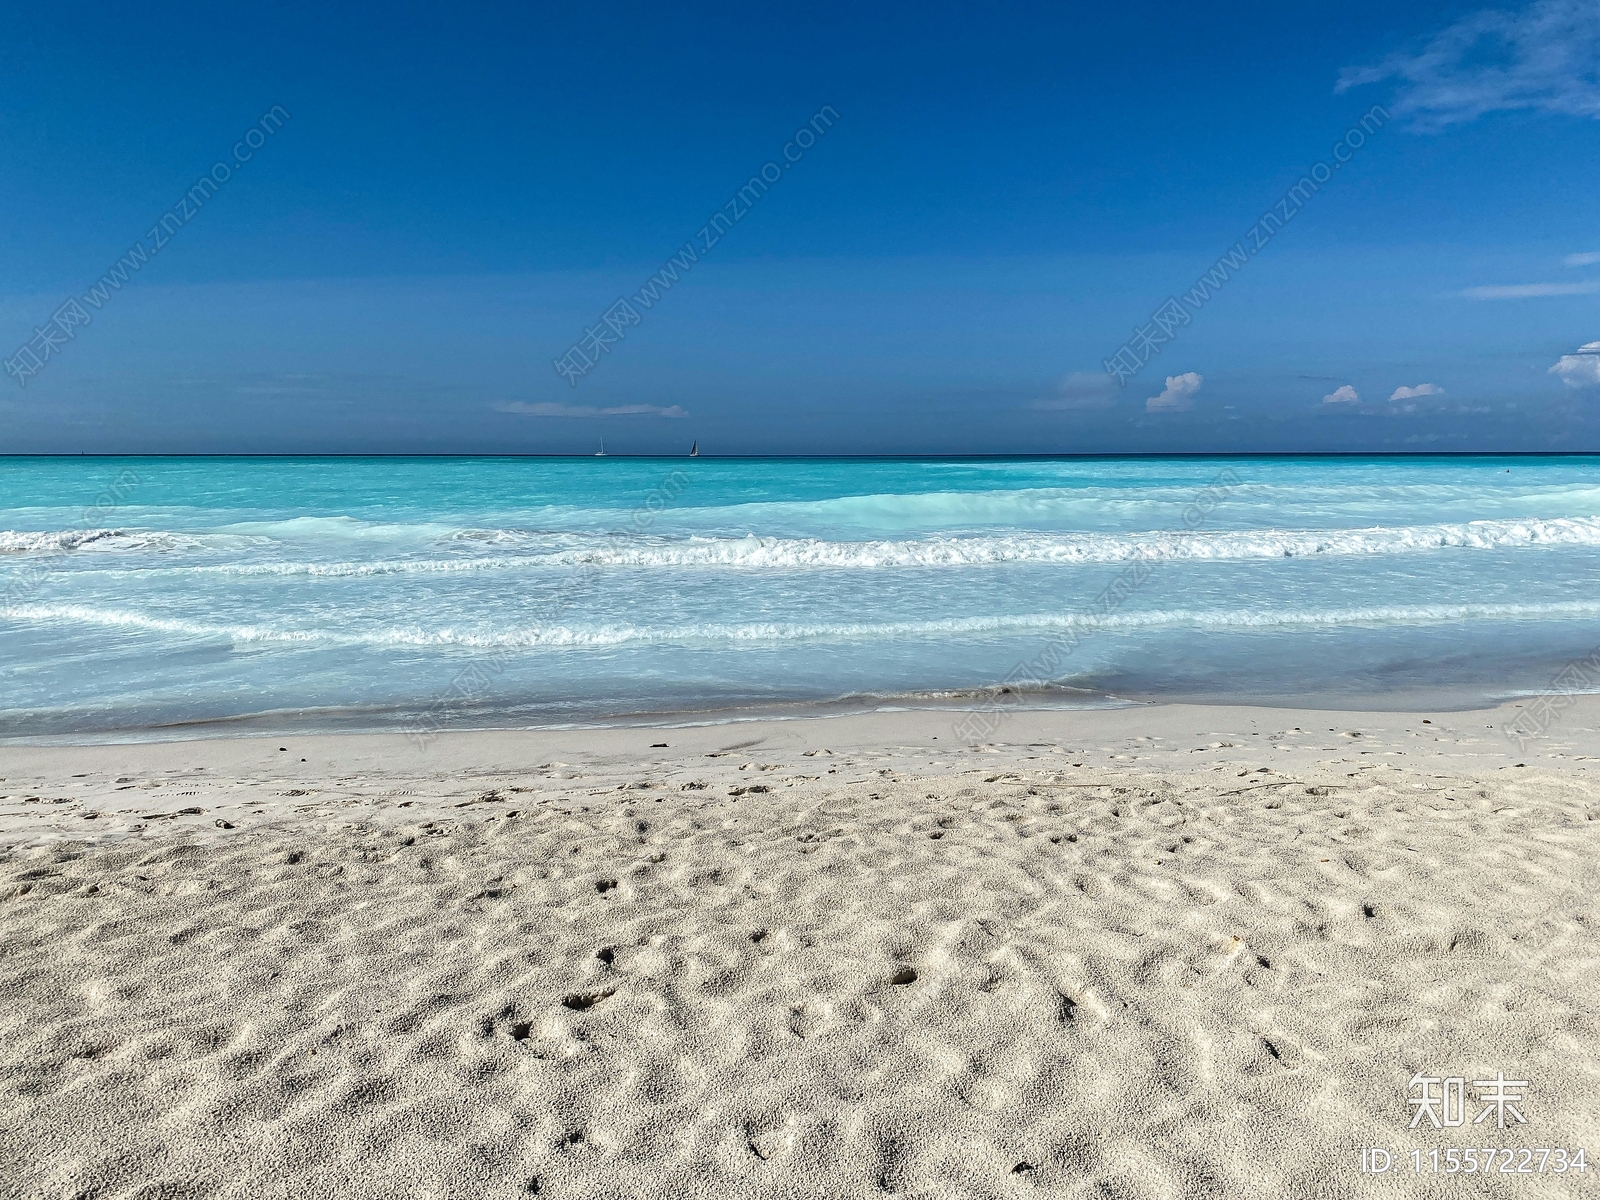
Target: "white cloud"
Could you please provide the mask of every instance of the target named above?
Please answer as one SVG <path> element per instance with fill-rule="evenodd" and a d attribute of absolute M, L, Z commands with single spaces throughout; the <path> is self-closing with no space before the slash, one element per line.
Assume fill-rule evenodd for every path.
<path fill-rule="evenodd" d="M 1184 411 L 1192 408 L 1192 399 L 1203 383 L 1203 376 L 1194 372 L 1187 372 L 1179 375 L 1166 377 L 1164 390 L 1160 395 L 1148 398 L 1146 402 L 1146 408 L 1148 412 L 1177 411 Z"/>
<path fill-rule="evenodd" d="M 1502 299 L 1518 299 L 1539 297 L 1590 294 L 1600 291 L 1600 282 L 1587 281 L 1574 283 L 1548 283 L 1475 287 L 1464 289 L 1460 294 L 1465 298 L 1481 300 Z"/>
<path fill-rule="evenodd" d="M 1323 398 L 1325 403 L 1354 403 L 1359 402 L 1360 398 L 1355 388 L 1351 385 L 1345 384 Z"/>
<path fill-rule="evenodd" d="M 1043 410 L 1069 410 L 1107 407 L 1111 404 L 1117 390 L 1116 381 L 1105 372 L 1075 372 L 1068 375 L 1060 386 L 1058 395 L 1053 398 L 1036 401 L 1032 407 Z"/>
<path fill-rule="evenodd" d="M 1600 385 L 1600 341 L 1583 344 L 1576 353 L 1564 355 L 1548 370 L 1549 374 L 1557 375 L 1567 387 L 1576 388 Z"/>
<path fill-rule="evenodd" d="M 1600 119 L 1600 6 L 1592 0 L 1541 0 L 1520 12 L 1478 11 L 1434 35 L 1416 54 L 1395 54 L 1376 66 L 1342 70 L 1335 91 L 1392 79 L 1396 81 L 1395 111 L 1421 130 L 1435 132 L 1493 111 L 1528 110 Z"/>
<path fill-rule="evenodd" d="M 1567 255 L 1563 261 L 1566 266 L 1572 267 L 1585 266 L 1600 263 L 1600 251 L 1594 252 L 1576 253 Z"/>
<path fill-rule="evenodd" d="M 512 414 L 548 418 L 647 417 L 654 418 L 684 418 L 689 416 L 686 410 L 676 405 L 665 407 L 649 405 L 630 405 L 607 407 L 568 405 L 555 403 L 530 403 L 518 401 L 496 404 L 497 411 Z"/>
<path fill-rule="evenodd" d="M 1396 389 L 1390 397 L 1391 401 L 1401 400 L 1424 396 L 1440 395 L 1444 394 L 1444 389 L 1432 383 L 1423 383 L 1412 387 L 1403 386 Z"/>

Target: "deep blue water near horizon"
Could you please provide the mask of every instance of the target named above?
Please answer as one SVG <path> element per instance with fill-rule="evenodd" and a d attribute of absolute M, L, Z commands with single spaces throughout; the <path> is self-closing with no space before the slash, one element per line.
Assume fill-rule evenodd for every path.
<path fill-rule="evenodd" d="M 459 728 L 598 722 L 621 715 L 737 712 L 855 698 L 858 703 L 968 702 L 1073 630 L 1080 637 L 1036 702 L 1091 703 L 1114 697 L 1456 705 L 1545 689 L 1563 664 L 1600 646 L 1600 458 L 1587 456 L 902 459 L 609 458 L 0 458 L 0 737 L 409 727 L 428 712 Z M 1140 586 L 1107 613 L 1095 600 L 1134 562 L 1150 567 Z"/>

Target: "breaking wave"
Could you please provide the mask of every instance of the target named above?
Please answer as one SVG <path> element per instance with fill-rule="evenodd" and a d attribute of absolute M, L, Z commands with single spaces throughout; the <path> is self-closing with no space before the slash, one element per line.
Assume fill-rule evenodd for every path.
<path fill-rule="evenodd" d="M 448 544 L 459 545 L 465 540 L 495 547 L 496 553 L 481 555 L 387 557 L 361 561 L 277 561 L 181 565 L 166 569 L 238 576 L 362 576 L 575 567 L 762 570 L 870 570 L 892 568 L 976 567 L 1011 564 L 1118 564 L 1141 560 L 1156 562 L 1214 562 L 1316 557 L 1395 556 L 1437 551 L 1600 546 L 1600 517 L 1569 517 L 1324 530 L 1153 531 L 1137 533 L 1013 533 L 851 541 L 771 537 L 612 537 L 523 530 L 473 530 L 453 535 Z M 0 532 L 0 553 L 57 553 L 76 549 L 165 550 L 198 547 L 201 543 L 182 534 L 113 530 L 46 533 Z"/>
<path fill-rule="evenodd" d="M 491 627 L 426 629 L 419 625 L 345 629 L 216 623 L 81 605 L 21 605 L 4 613 L 10 619 L 29 622 L 91 625 L 245 643 L 312 643 L 374 647 L 455 646 L 478 649 L 516 649 L 606 647 L 631 645 L 782 644 L 806 641 L 848 642 L 916 638 L 938 638 L 1132 630 L 1186 627 L 1201 630 L 1441 624 L 1478 620 L 1555 620 L 1600 618 L 1600 600 L 1536 604 L 1503 603 L 1349 607 L 1281 611 L 1254 609 L 1212 610 L 1175 609 L 1093 615 L 1088 613 L 1028 614 L 894 622 L 781 622 L 711 623 L 653 627 L 618 624 L 587 626 L 538 624 L 499 629 Z"/>
<path fill-rule="evenodd" d="M 1560 518 L 1544 520 L 1511 520 L 1361 529 L 1296 531 L 1264 530 L 1114 534 L 1027 534 L 840 542 L 827 540 L 744 537 L 731 539 L 690 538 L 679 542 L 651 545 L 616 544 L 605 548 L 565 551 L 543 556 L 542 561 L 637 567 L 716 567 L 770 569 L 977 566 L 1013 563 L 1066 564 L 1111 564 L 1135 561 L 1217 561 L 1325 556 L 1393 555 L 1447 549 L 1501 549 L 1534 546 L 1600 546 L 1600 518 Z"/>

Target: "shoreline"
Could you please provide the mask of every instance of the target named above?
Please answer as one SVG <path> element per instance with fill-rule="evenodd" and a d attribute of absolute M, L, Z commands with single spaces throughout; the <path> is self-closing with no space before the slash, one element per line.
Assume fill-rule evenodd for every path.
<path fill-rule="evenodd" d="M 102 837 L 154 833 L 129 794 L 180 791 L 209 823 L 259 808 L 252 820 L 280 818 L 292 811 L 271 788 L 304 782 L 363 807 L 377 806 L 385 781 L 427 782 L 439 802 L 461 790 L 451 780 L 512 779 L 553 760 L 604 785 L 645 773 L 739 782 L 716 757 L 741 749 L 783 759 L 786 769 L 800 771 L 807 750 L 825 749 L 863 761 L 895 761 L 901 770 L 938 774 L 980 769 L 996 762 L 1031 763 L 1045 753 L 1103 767 L 1188 772 L 1200 766 L 1274 767 L 1305 773 L 1400 759 L 1407 768 L 1476 773 L 1524 769 L 1583 775 L 1600 762 L 1600 696 L 1577 695 L 1548 733 L 1519 746 L 1505 734 L 1521 710 L 1520 702 L 1463 710 L 1325 709 L 1173 704 L 1004 709 L 992 734 L 979 741 L 964 740 L 957 729 L 966 708 L 893 708 L 820 716 L 553 728 L 442 731 L 423 742 L 401 733 L 277 733 L 132 741 L 8 743 L 0 749 L 0 845 L 27 830 L 50 829 L 54 837 Z M 48 809 L 18 793 L 56 793 Z"/>
<path fill-rule="evenodd" d="M 668 729 L 759 723 L 846 719 L 898 712 L 945 714 L 957 722 L 963 714 L 988 713 L 1064 713 L 1113 710 L 1211 709 L 1404 715 L 1508 712 L 1549 693 L 1528 689 L 1485 692 L 1464 687 L 1311 697 L 1298 695 L 1108 692 L 1068 686 L 1029 688 L 997 684 L 985 687 L 902 693 L 857 693 L 826 699 L 743 701 L 713 708 L 630 709 L 566 720 L 528 719 L 509 715 L 509 710 L 453 719 L 437 730 L 420 735 L 426 740 L 463 734 L 567 733 L 589 730 Z M 285 737 L 416 737 L 418 710 L 341 708 L 324 710 L 275 710 L 154 725 L 0 736 L 0 749 L 56 746 L 124 745 Z M 1560 693 L 1561 700 L 1600 704 L 1600 693 Z"/>

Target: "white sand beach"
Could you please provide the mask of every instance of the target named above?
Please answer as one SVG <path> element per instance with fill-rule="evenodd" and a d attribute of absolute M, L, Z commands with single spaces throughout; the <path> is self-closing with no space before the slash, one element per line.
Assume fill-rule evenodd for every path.
<path fill-rule="evenodd" d="M 669 728 L 443 734 L 423 749 L 397 736 L 327 736 L 0 749 L 0 1195 L 24 1197 L 1024 1197 L 1576 1196 L 1593 1194 L 1597 1170 L 1430 1174 L 1429 1150 L 1494 1147 L 1600 1151 L 1599 705 L 1584 699 L 1545 737 L 1519 752 L 1500 731 L 1516 712 L 1368 713 L 1181 706 L 1010 714 L 989 743 L 970 747 L 952 736 L 952 714 L 926 711 Z M 1409 1129 L 1414 1075 L 1469 1080 L 1465 1126 Z M 1523 1123 L 1475 1122 L 1484 1076 L 1521 1080 Z M 1382 1176 L 1360 1170 L 1366 1147 L 1387 1148 L 1396 1164 Z"/>

